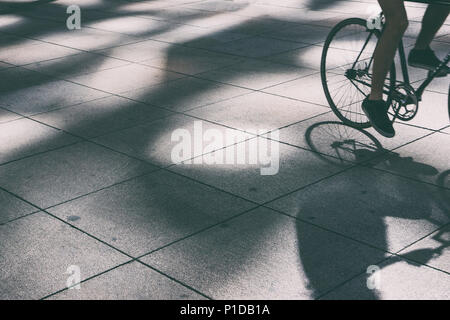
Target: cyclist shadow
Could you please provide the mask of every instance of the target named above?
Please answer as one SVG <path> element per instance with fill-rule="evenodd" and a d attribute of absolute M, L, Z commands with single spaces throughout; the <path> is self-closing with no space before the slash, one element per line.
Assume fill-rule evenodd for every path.
<path fill-rule="evenodd" d="M 376 138 L 366 131 L 350 127 L 340 122 L 328 121 L 315 124 L 308 128 L 305 135 L 309 146 L 321 160 L 345 167 L 358 162 L 359 166 L 333 178 L 313 190 L 311 194 L 299 194 L 296 199 L 298 206 L 297 216 L 312 223 L 344 235 L 386 252 L 386 258 L 391 253 L 395 253 L 423 235 L 418 233 L 426 227 L 442 225 L 448 218 L 445 202 L 436 188 L 426 184 L 407 181 L 399 176 L 406 172 L 410 177 L 433 176 L 438 175 L 438 170 L 430 165 L 418 162 L 410 157 L 402 157 L 397 153 L 386 150 Z M 352 262 L 346 261 L 351 254 L 342 250 L 342 244 L 330 243 L 326 239 L 329 235 L 323 234 L 324 239 L 311 238 L 307 236 L 310 225 L 298 221 L 297 229 L 300 260 L 309 283 L 309 288 L 314 298 L 333 299 L 381 299 L 381 292 L 367 288 L 367 276 L 357 277 L 338 290 L 326 295 L 329 284 L 317 265 L 317 261 L 329 261 L 338 270 L 343 266 L 349 268 Z M 383 262 L 374 262 L 383 268 L 401 261 L 405 261 L 412 265 L 427 263 L 441 253 L 450 243 L 444 243 L 438 248 L 422 248 L 409 252 L 403 256 L 406 260 L 395 257 Z M 390 171 L 396 175 L 372 169 L 382 162 L 389 164 Z M 381 256 L 374 253 L 364 253 L 366 261 L 379 260 Z M 330 244 L 320 250 L 311 250 L 323 242 Z M 328 201 L 317 201 L 325 198 Z M 362 275 L 367 270 L 361 270 Z"/>

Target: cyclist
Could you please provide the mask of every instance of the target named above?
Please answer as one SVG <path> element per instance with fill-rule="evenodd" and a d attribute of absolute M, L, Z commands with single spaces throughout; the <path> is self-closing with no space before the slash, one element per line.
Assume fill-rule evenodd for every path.
<path fill-rule="evenodd" d="M 375 130 L 385 137 L 392 137 L 396 134 L 392 124 L 388 116 L 388 110 L 389 106 L 382 99 L 384 81 L 395 56 L 397 48 L 402 37 L 408 26 L 408 19 L 404 4 L 404 0 L 378 0 L 386 19 L 384 30 L 378 42 L 374 53 L 372 85 L 370 95 L 362 102 L 362 108 Z M 441 62 L 436 56 L 430 47 L 430 44 L 437 32 L 444 23 L 450 11 L 450 6 L 430 4 L 427 8 L 422 21 L 422 26 L 414 47 L 409 54 L 408 59 L 408 64 L 412 66 L 432 70 L 436 68 Z M 440 76 L 446 75 L 449 71 L 448 66 Z"/>

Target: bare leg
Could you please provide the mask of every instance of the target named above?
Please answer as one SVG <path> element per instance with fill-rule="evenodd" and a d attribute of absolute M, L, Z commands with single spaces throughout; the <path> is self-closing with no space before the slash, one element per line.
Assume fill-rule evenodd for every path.
<path fill-rule="evenodd" d="M 429 4 L 422 20 L 422 27 L 418 37 L 415 45 L 415 49 L 423 50 L 428 48 L 430 44 L 437 32 L 444 23 L 450 11 L 450 6 L 430 5 Z"/>
<path fill-rule="evenodd" d="M 408 25 L 407 16 L 403 0 L 378 0 L 386 19 L 384 31 L 378 42 L 374 55 L 373 75 L 371 91 L 369 98 L 371 100 L 381 100 L 383 93 L 383 85 L 389 69 L 393 61 L 399 43 Z"/>

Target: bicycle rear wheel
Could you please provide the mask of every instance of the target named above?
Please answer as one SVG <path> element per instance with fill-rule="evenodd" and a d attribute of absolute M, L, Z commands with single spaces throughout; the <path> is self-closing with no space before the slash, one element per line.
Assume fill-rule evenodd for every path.
<path fill-rule="evenodd" d="M 369 30 L 366 25 L 366 21 L 358 18 L 351 18 L 342 21 L 333 28 L 326 39 L 322 53 L 320 70 L 321 74 L 322 85 L 328 102 L 331 108 L 338 118 L 346 124 L 358 128 L 365 128 L 370 127 L 369 121 L 363 112 L 361 106 L 362 102 L 369 93 L 372 80 L 373 55 L 380 33 L 377 29 Z M 393 63 L 385 81 L 384 96 L 385 101 L 389 104 L 391 103 L 391 96 L 395 86 L 395 66 Z"/>

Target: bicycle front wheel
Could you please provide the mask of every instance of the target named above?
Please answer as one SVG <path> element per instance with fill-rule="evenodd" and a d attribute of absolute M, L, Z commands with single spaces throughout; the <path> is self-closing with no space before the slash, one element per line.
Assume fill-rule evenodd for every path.
<path fill-rule="evenodd" d="M 342 21 L 333 28 L 326 39 L 322 53 L 320 68 L 322 84 L 328 103 L 338 118 L 346 124 L 358 128 L 365 128 L 370 127 L 369 121 L 363 112 L 361 106 L 363 101 L 370 92 L 372 78 L 373 54 L 380 35 L 380 31 L 376 29 L 370 30 L 367 28 L 365 20 L 357 18 L 351 18 Z M 384 99 L 389 105 L 391 102 L 391 96 L 395 86 L 395 66 L 393 63 L 384 84 Z"/>

